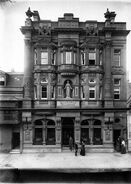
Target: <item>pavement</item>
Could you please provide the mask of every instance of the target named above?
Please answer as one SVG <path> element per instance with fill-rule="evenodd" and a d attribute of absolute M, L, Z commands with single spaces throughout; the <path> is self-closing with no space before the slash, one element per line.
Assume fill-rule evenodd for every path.
<path fill-rule="evenodd" d="M 39 169 L 40 170 L 60 172 L 84 173 L 85 172 L 108 172 L 131 171 L 131 153 L 122 154 L 117 152 L 113 153 L 88 153 L 84 156 L 79 155 L 75 156 L 73 152 L 65 153 L 61 152 L 63 153 L 25 153 L 19 154 L 21 153 L 10 154 L 6 154 L 0 153 L 0 170 L 9 169 L 28 170 L 29 169 L 35 170 Z"/>

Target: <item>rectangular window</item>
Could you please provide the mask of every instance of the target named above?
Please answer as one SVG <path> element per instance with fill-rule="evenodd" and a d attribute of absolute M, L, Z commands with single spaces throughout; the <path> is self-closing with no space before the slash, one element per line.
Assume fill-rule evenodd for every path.
<path fill-rule="evenodd" d="M 95 65 L 96 59 L 96 52 L 94 48 L 90 48 L 89 51 L 89 65 Z"/>
<path fill-rule="evenodd" d="M 115 87 L 114 90 L 114 99 L 117 99 L 115 100 L 120 99 L 120 87 Z"/>
<path fill-rule="evenodd" d="M 48 52 L 46 51 L 42 51 L 41 54 L 41 64 L 48 64 Z"/>
<path fill-rule="evenodd" d="M 0 77 L 0 86 L 5 86 L 5 78 L 1 76 Z"/>
<path fill-rule="evenodd" d="M 41 98 L 45 99 L 46 97 L 47 99 L 47 86 L 42 86 L 42 91 Z"/>
<path fill-rule="evenodd" d="M 71 56 L 72 56 L 71 52 L 66 52 L 66 64 L 71 64 L 72 61 Z"/>
<path fill-rule="evenodd" d="M 82 86 L 81 89 L 81 98 L 84 99 L 85 99 L 84 86 Z"/>
<path fill-rule="evenodd" d="M 93 99 L 91 100 L 95 99 L 95 88 L 94 87 L 90 87 L 89 90 L 89 99 Z"/>
<path fill-rule="evenodd" d="M 55 87 L 53 85 L 52 89 L 52 93 L 51 98 L 54 99 L 55 97 Z"/>
<path fill-rule="evenodd" d="M 85 65 L 85 52 L 81 52 L 81 65 Z"/>
<path fill-rule="evenodd" d="M 116 78 L 114 80 L 114 84 L 115 86 L 119 86 L 120 84 L 120 79 Z"/>
<path fill-rule="evenodd" d="M 113 58 L 114 62 L 115 67 L 116 66 L 120 66 L 120 60 L 121 50 L 119 49 L 114 49 L 114 60 Z"/>
<path fill-rule="evenodd" d="M 51 56 L 52 58 L 51 57 L 52 65 L 55 65 L 56 61 L 56 52 L 54 51 Z"/>

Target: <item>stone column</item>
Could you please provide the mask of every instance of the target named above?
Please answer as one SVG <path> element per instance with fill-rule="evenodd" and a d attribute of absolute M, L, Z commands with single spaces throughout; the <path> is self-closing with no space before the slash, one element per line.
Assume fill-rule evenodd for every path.
<path fill-rule="evenodd" d="M 56 124 L 56 145 L 57 145 L 61 147 L 61 118 L 59 117 L 57 117 Z"/>
<path fill-rule="evenodd" d="M 80 144 L 80 118 L 78 117 L 76 117 L 75 120 L 74 132 L 75 138 L 75 142 L 79 144 Z"/>
<path fill-rule="evenodd" d="M 44 119 L 43 124 L 43 145 L 47 144 L 46 143 L 46 121 Z"/>

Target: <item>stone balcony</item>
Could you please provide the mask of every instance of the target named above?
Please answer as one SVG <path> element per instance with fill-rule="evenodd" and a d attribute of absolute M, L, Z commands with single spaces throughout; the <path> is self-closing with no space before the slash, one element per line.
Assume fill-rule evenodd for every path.
<path fill-rule="evenodd" d="M 34 71 L 42 71 L 40 70 L 45 71 L 56 71 L 56 66 L 54 65 L 44 65 L 38 64 L 40 65 L 34 65 Z"/>
<path fill-rule="evenodd" d="M 72 76 L 77 75 L 75 74 L 79 72 L 79 66 L 78 66 L 74 64 L 63 64 L 58 66 L 58 70 L 61 74 L 63 76 L 70 76 L 68 75 Z"/>
<path fill-rule="evenodd" d="M 99 73 L 103 73 L 103 67 L 100 65 L 93 65 L 87 66 L 83 65 L 82 67 L 81 65 L 81 72 L 92 72 Z"/>

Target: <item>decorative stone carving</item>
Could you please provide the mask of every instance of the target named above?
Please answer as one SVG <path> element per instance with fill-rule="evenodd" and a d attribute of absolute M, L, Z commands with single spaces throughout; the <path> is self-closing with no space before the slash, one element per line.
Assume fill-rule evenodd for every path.
<path fill-rule="evenodd" d="M 87 27 L 86 31 L 86 35 L 89 36 L 97 36 L 98 32 L 97 28 L 94 26 L 90 26 L 88 27 Z"/>
<path fill-rule="evenodd" d="M 38 33 L 39 35 L 50 36 L 51 34 L 51 28 L 47 26 L 41 25 L 39 25 L 38 29 Z"/>

